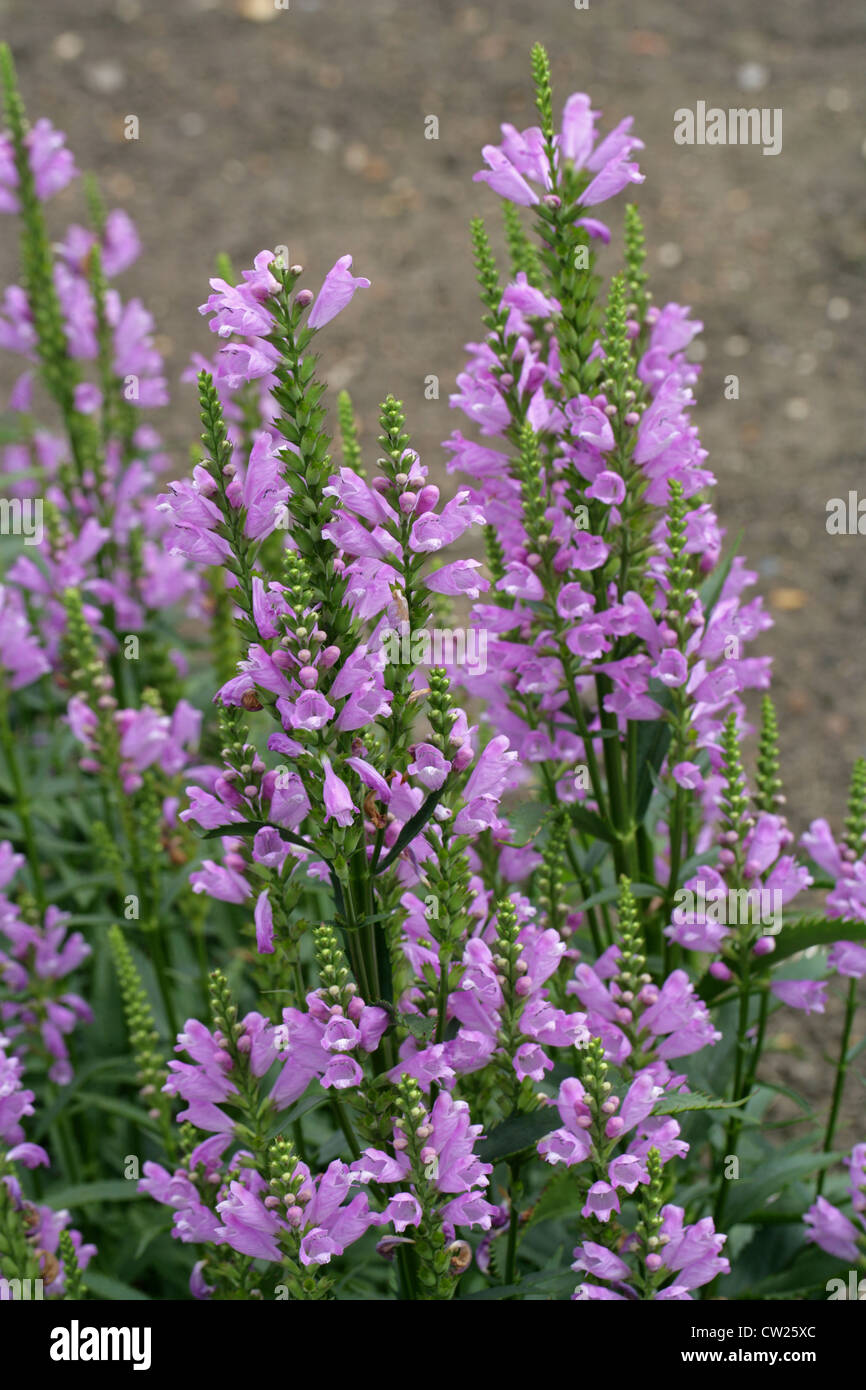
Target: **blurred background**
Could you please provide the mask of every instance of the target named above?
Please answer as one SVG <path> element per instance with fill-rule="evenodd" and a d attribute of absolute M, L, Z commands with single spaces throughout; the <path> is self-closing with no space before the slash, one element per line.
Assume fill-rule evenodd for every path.
<path fill-rule="evenodd" d="M 377 404 L 390 390 L 405 402 L 415 443 L 440 482 L 444 471 L 440 442 L 461 422 L 448 406 L 464 343 L 480 335 L 479 311 L 468 241 L 468 219 L 482 211 L 499 238 L 499 199 L 472 179 L 484 143 L 498 139 L 499 121 L 534 124 L 528 50 L 540 38 L 552 56 L 558 107 L 573 90 L 587 90 L 604 114 L 603 129 L 633 112 L 646 182 L 634 190 L 647 224 L 651 284 L 657 302 L 684 301 L 706 325 L 697 419 L 719 484 L 715 502 L 730 539 L 738 533 L 777 624 L 762 646 L 773 654 L 790 808 L 795 829 L 819 813 L 841 821 L 850 762 L 866 749 L 866 644 L 861 639 L 866 581 L 866 537 L 827 535 L 826 502 L 865 485 L 862 269 L 866 258 L 866 125 L 863 83 L 865 14 L 858 0 L 729 0 L 685 6 L 680 0 L 592 0 L 581 10 L 569 0 L 422 0 L 270 0 L 0 0 L 2 28 L 14 51 L 29 116 L 46 115 L 67 133 L 80 168 L 97 172 L 109 206 L 125 206 L 140 228 L 145 253 L 119 284 L 125 296 L 140 294 L 154 314 L 174 396 L 160 423 L 182 475 L 197 427 L 195 394 L 177 380 L 193 349 L 210 351 L 213 341 L 198 313 L 218 252 L 227 251 L 240 271 L 261 248 L 285 243 L 314 291 L 336 257 L 348 251 L 373 284 L 322 338 L 325 374 L 354 397 L 368 450 L 374 450 Z M 783 151 L 767 158 L 757 146 L 677 146 L 673 112 L 701 101 L 710 106 L 783 108 Z M 80 187 L 72 186 L 49 209 L 57 231 L 82 214 Z M 2 283 L 17 278 L 13 220 L 5 218 L 0 261 Z M 725 400 L 724 379 L 739 377 L 739 400 Z M 139 117 L 139 140 L 123 138 L 128 115 Z M 425 378 L 439 378 L 439 400 L 425 400 Z M 438 117 L 439 139 L 425 139 L 425 117 Z M 4 400 L 17 363 L 1 363 Z M 617 270 L 615 246 L 603 268 Z"/>

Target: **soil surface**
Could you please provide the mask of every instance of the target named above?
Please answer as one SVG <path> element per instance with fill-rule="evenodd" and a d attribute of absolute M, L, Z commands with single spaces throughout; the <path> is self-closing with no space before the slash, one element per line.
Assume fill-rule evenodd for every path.
<path fill-rule="evenodd" d="M 0 0 L 3 33 L 13 46 L 27 109 L 66 130 L 80 167 L 97 172 L 110 205 L 124 205 L 139 226 L 145 254 L 122 280 L 125 294 L 140 293 L 156 316 L 170 376 L 177 378 L 194 349 L 209 350 L 212 340 L 197 312 L 219 251 L 244 268 L 262 247 L 286 244 L 314 290 L 332 261 L 348 251 L 373 285 L 329 330 L 323 345 L 328 379 L 353 394 L 369 451 L 375 450 L 376 405 L 389 390 L 405 402 L 415 443 L 437 477 L 444 473 L 440 442 L 458 422 L 448 403 L 464 343 L 479 336 L 479 312 L 468 241 L 468 219 L 482 211 L 499 237 L 498 199 L 472 180 L 482 144 L 497 139 L 499 121 L 533 124 L 529 48 L 539 38 L 552 56 L 558 104 L 573 90 L 588 90 L 608 125 L 634 113 L 646 182 L 636 191 L 647 227 L 652 288 L 657 302 L 684 301 L 705 322 L 705 356 L 696 417 L 719 482 L 715 504 L 731 538 L 739 533 L 776 623 L 762 644 L 773 655 L 789 808 L 795 830 L 819 814 L 841 824 L 850 763 L 866 750 L 866 648 L 858 642 L 866 579 L 866 536 L 827 534 L 827 501 L 866 487 L 863 477 L 863 266 L 866 259 L 866 102 L 863 85 L 865 14 L 858 0 L 701 0 L 592 0 L 581 10 L 569 0 L 499 0 L 481 5 L 449 0 L 259 0 Z M 782 150 L 770 158 L 757 146 L 676 145 L 674 111 L 706 106 L 782 108 Z M 784 1080 L 814 1085 L 827 1023 L 783 1011 Z M 161 422 L 181 475 L 197 424 L 192 390 L 178 384 Z M 79 192 L 70 188 L 52 207 L 57 229 L 82 213 Z M 15 279 L 16 251 L 8 218 L 0 251 L 0 281 Z M 124 139 L 125 118 L 138 116 L 139 139 Z M 14 373 L 4 361 L 0 386 L 4 400 Z M 425 382 L 438 376 L 439 399 L 425 399 Z M 735 374 L 740 398 L 726 399 L 725 380 Z"/>

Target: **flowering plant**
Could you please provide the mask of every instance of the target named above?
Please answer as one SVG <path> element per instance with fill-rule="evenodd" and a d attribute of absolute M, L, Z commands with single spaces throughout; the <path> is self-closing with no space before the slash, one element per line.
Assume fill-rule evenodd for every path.
<path fill-rule="evenodd" d="M 471 226 L 485 331 L 470 347 L 450 404 L 468 420 L 444 444 L 458 487 L 446 497 L 413 446 L 401 404 L 388 395 L 366 463 L 349 397 L 339 394 L 331 444 L 318 336 L 369 284 L 345 254 L 320 280 L 266 250 L 239 277 L 223 257 L 201 308 L 217 346 L 194 365 L 203 435 L 188 474 L 167 458 L 148 416 L 168 391 L 147 310 L 112 284 L 140 250 L 133 225 L 88 185 L 89 224 L 52 241 L 46 203 L 77 175 L 72 153 L 47 119 L 27 125 L 8 51 L 2 55 L 6 132 L 0 139 L 0 209 L 21 225 L 21 281 L 2 300 L 0 344 L 25 362 L 10 401 L 4 455 L 8 515 L 34 519 L 0 586 L 0 818 L 0 1298 L 14 1279 L 42 1278 L 50 1297 L 266 1298 L 674 1300 L 820 1296 L 842 1265 L 866 1265 L 866 1148 L 836 1149 L 866 944 L 866 762 L 856 764 L 842 837 L 818 819 L 798 841 L 787 824 L 767 658 L 749 653 L 769 622 L 744 559 L 728 550 L 710 499 L 714 479 L 691 416 L 699 370 L 686 351 L 702 326 L 678 303 L 656 308 L 647 285 L 642 220 L 618 195 L 643 181 L 630 117 L 602 136 L 588 96 L 571 95 L 556 120 L 546 53 L 532 52 L 539 124 L 485 147 L 478 181 L 501 200 L 509 265 L 500 269 L 482 219 Z M 827 1114 L 777 1083 L 762 1054 L 777 1010 L 820 1012 L 837 976 L 845 981 L 844 1016 Z M 624 215 L 623 268 L 604 286 L 596 259 Z M 757 755 L 744 771 L 748 692 L 761 692 Z M 783 1144 L 775 1110 L 782 1092 L 796 1108 L 797 1138 Z"/>

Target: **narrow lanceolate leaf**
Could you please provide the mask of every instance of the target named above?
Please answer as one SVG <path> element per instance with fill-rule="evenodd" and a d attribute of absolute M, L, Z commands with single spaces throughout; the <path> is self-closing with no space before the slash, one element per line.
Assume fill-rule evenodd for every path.
<path fill-rule="evenodd" d="M 130 1285 L 113 1277 L 96 1272 L 88 1270 L 87 1275 L 87 1283 L 88 1291 L 99 1299 L 111 1301 L 151 1301 L 150 1296 L 136 1289 Z"/>
<path fill-rule="evenodd" d="M 694 1111 L 718 1111 L 735 1109 L 745 1104 L 748 1097 L 735 1101 L 725 1101 L 697 1092 L 692 1093 L 674 1093 L 663 1097 L 654 1105 L 652 1113 L 656 1115 L 673 1115 Z"/>
<path fill-rule="evenodd" d="M 281 826 L 276 826 L 264 821 L 239 821 L 205 831 L 199 838 L 207 840 L 226 836 L 253 837 L 262 829 L 268 828 L 277 830 L 281 837 L 311 852 L 316 852 L 312 844 Z"/>
<path fill-rule="evenodd" d="M 757 961 L 753 968 L 756 975 L 768 976 L 779 965 L 811 947 L 828 947 L 839 941 L 866 942 L 866 922 L 852 919 L 833 919 L 817 916 L 801 918 L 782 927 L 781 932 L 774 938 L 775 948 L 773 952 Z M 697 992 L 706 1003 L 711 1003 L 731 987 L 725 983 L 718 981 L 706 974 L 697 987 Z"/>
<path fill-rule="evenodd" d="M 653 774 L 657 776 L 667 753 L 671 737 L 671 725 L 665 718 L 652 721 L 641 721 L 638 730 L 637 762 L 640 770 L 638 775 L 635 814 L 637 823 L 641 823 L 648 809 L 654 785 Z M 672 710 L 673 702 L 669 689 L 658 680 L 650 679 L 648 693 L 650 697 L 665 710 Z"/>
<path fill-rule="evenodd" d="M 775 951 L 763 959 L 766 968 L 787 959 L 813 946 L 829 946 L 840 940 L 866 941 L 866 922 L 860 920 L 842 919 L 832 919 L 817 916 L 806 917 L 784 926 L 775 940 Z"/>
<path fill-rule="evenodd" d="M 704 581 L 699 590 L 699 594 L 706 621 L 710 617 L 718 601 L 727 578 L 737 555 L 742 538 L 742 532 L 739 532 L 725 556 Z"/>
<path fill-rule="evenodd" d="M 618 839 L 616 832 L 600 815 L 577 804 L 572 803 L 568 807 L 568 813 L 571 820 L 577 829 L 595 838 L 614 845 Z"/>
<path fill-rule="evenodd" d="M 560 1123 L 558 1113 L 554 1108 L 545 1106 L 542 1110 L 512 1116 L 493 1128 L 488 1136 L 479 1143 L 477 1152 L 483 1161 L 493 1163 L 533 1148 L 542 1137 L 559 1127 Z"/>
<path fill-rule="evenodd" d="M 753 1212 L 759 1212 L 789 1185 L 842 1161 L 846 1156 L 842 1153 L 817 1154 L 811 1153 L 786 1154 L 782 1153 L 763 1164 L 754 1178 L 745 1177 L 731 1183 L 731 1190 L 725 1209 L 725 1213 L 728 1229 L 739 1222 L 746 1221 Z"/>
<path fill-rule="evenodd" d="M 376 866 L 375 872 L 379 874 L 390 868 L 404 850 L 421 832 L 431 819 L 449 784 L 449 778 L 441 786 L 431 793 L 426 799 L 415 815 L 406 823 L 388 854 Z"/>
<path fill-rule="evenodd" d="M 509 842 L 512 847 L 524 847 L 534 840 L 552 809 L 550 805 L 543 802 L 525 801 L 508 811 L 508 822 L 510 830 Z"/>
<path fill-rule="evenodd" d="M 136 1180 L 106 1179 L 66 1187 L 46 1194 L 43 1199 L 46 1204 L 54 1210 L 58 1210 L 108 1202 L 133 1201 L 139 1199 Z"/>
<path fill-rule="evenodd" d="M 611 886 L 575 903 L 575 911 L 585 911 L 592 907 L 614 901 L 619 897 L 621 890 L 619 886 Z M 657 885 L 638 883 L 630 884 L 630 890 L 633 897 L 645 899 L 659 895 L 661 891 Z"/>

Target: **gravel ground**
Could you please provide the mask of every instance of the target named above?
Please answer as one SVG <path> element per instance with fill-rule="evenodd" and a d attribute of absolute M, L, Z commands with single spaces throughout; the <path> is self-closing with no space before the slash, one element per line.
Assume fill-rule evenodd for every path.
<path fill-rule="evenodd" d="M 866 750 L 861 691 L 866 683 L 866 650 L 851 639 L 862 606 L 866 538 L 826 533 L 826 502 L 858 488 L 863 457 L 862 356 L 866 230 L 863 10 L 856 0 L 741 0 L 685 5 L 679 0 L 590 0 L 585 11 L 564 0 L 466 5 L 459 0 L 293 0 L 282 10 L 271 0 L 0 0 L 0 12 L 31 115 L 45 114 L 68 133 L 80 165 L 98 172 L 110 204 L 124 205 L 140 227 L 146 253 L 125 278 L 126 293 L 142 293 L 155 314 L 172 377 L 210 337 L 196 312 L 217 252 L 245 267 L 261 247 L 285 243 L 315 285 L 337 256 L 349 251 L 374 285 L 327 333 L 326 368 L 332 385 L 351 389 L 368 441 L 374 437 L 376 404 L 389 390 L 405 401 L 415 442 L 435 473 L 442 467 L 439 443 L 455 425 L 447 404 L 463 345 L 480 331 L 466 224 L 479 210 L 496 219 L 495 197 L 471 181 L 481 144 L 496 138 L 499 120 L 532 124 L 529 48 L 539 38 L 551 52 L 558 96 L 587 89 L 610 124 L 633 112 L 647 178 L 638 195 L 647 226 L 654 294 L 688 303 L 707 326 L 697 419 L 719 483 L 717 506 L 731 537 L 740 532 L 776 622 L 762 649 L 773 654 L 790 814 L 797 830 L 816 814 L 841 819 L 850 762 Z M 725 109 L 751 105 L 783 110 L 783 150 L 771 158 L 755 146 L 679 146 L 674 141 L 674 111 L 700 102 Z M 779 1074 L 795 1084 L 818 1084 L 818 1028 L 789 1013 Z M 178 385 L 162 425 L 181 470 L 196 423 L 192 392 Z M 3 283 L 15 276 L 15 246 L 7 226 L 0 258 Z M 58 226 L 81 211 L 76 192 L 57 199 Z M 139 117 L 139 140 L 123 139 L 128 115 Z M 440 381 L 439 400 L 425 400 L 425 378 Z M 725 399 L 725 378 L 739 378 L 739 399 Z M 425 121 L 438 117 L 438 139 L 425 139 Z"/>

